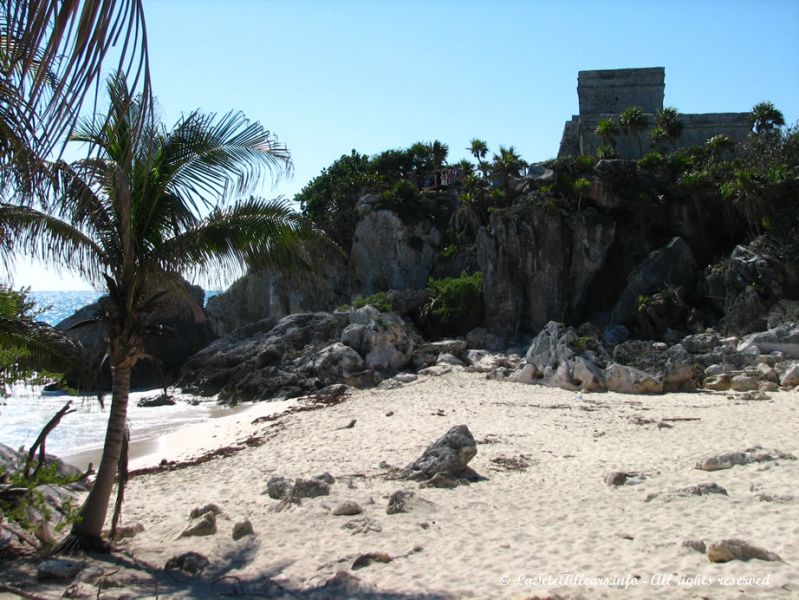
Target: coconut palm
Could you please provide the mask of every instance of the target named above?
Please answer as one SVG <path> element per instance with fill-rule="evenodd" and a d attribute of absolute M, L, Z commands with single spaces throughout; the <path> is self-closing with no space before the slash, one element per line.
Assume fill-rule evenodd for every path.
<path fill-rule="evenodd" d="M 240 113 L 229 113 L 220 117 L 193 112 L 181 118 L 170 132 L 151 113 L 143 110 L 143 98 L 132 96 L 121 76 L 109 80 L 110 111 L 107 118 L 82 121 L 71 138 L 89 144 L 94 150 L 91 157 L 68 165 L 60 161 L 53 168 L 59 196 L 50 214 L 25 206 L 0 205 L 0 211 L 15 233 L 19 247 L 47 262 L 73 267 L 94 283 L 103 283 L 108 293 L 104 318 L 108 333 L 108 357 L 112 374 L 112 399 L 103 453 L 95 483 L 64 546 L 98 547 L 123 446 L 131 370 L 143 354 L 143 336 L 159 327 L 142 317 L 169 296 L 199 314 L 200 310 L 181 285 L 181 275 L 220 267 L 228 272 L 245 263 L 258 266 L 286 266 L 296 258 L 297 245 L 308 233 L 284 201 L 266 201 L 254 198 L 216 206 L 206 199 L 233 192 L 248 193 L 264 172 L 280 174 L 291 167 L 289 151 L 259 124 L 250 122 Z"/>
<path fill-rule="evenodd" d="M 0 195 L 5 198 L 14 193 L 18 201 L 30 201 L 46 182 L 42 180 L 42 162 L 66 137 L 76 122 L 82 103 L 92 91 L 111 47 L 118 44 L 123 47 L 118 54 L 118 69 L 126 71 L 140 90 L 149 97 L 149 74 L 147 62 L 147 46 L 141 0 L 3 0 L 0 4 L 0 151 Z M 11 241 L 2 235 L 2 222 L 0 222 L 0 245 Z"/>
<path fill-rule="evenodd" d="M 477 167 L 482 173 L 484 178 L 487 177 L 489 167 L 487 162 L 484 160 L 488 152 L 488 147 L 485 141 L 477 138 L 473 138 L 470 143 L 469 147 L 466 148 L 474 157 L 477 163 Z"/>
<path fill-rule="evenodd" d="M 527 164 L 516 151 L 514 146 L 506 147 L 500 146 L 498 153 L 493 155 L 492 159 L 491 170 L 492 175 L 498 177 L 502 183 L 503 189 L 507 194 L 510 190 L 509 187 L 511 178 L 519 177 L 521 170 L 527 166 Z"/>
<path fill-rule="evenodd" d="M 754 128 L 755 133 L 770 131 L 785 124 L 784 117 L 781 111 L 778 110 L 772 102 L 766 101 L 757 104 L 753 107 L 750 116 L 750 121 Z"/>

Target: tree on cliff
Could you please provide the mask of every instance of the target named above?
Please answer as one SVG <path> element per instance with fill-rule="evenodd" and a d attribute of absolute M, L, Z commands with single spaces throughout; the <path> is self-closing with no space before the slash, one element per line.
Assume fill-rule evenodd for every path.
<path fill-rule="evenodd" d="M 467 148 L 474 157 L 477 163 L 479 169 L 482 173 L 484 178 L 486 177 L 489 166 L 484 160 L 488 152 L 488 147 L 485 141 L 474 137 L 470 142 L 470 146 Z"/>
<path fill-rule="evenodd" d="M 110 104 L 107 118 L 83 120 L 70 139 L 89 144 L 93 151 L 91 157 L 71 164 L 55 163 L 53 172 L 59 197 L 50 214 L 27 206 L 9 209 L 6 214 L 15 231 L 20 248 L 47 261 L 75 268 L 91 281 L 105 284 L 108 294 L 105 318 L 109 342 L 108 354 L 112 375 L 112 399 L 103 453 L 95 484 L 82 508 L 79 520 L 61 548 L 101 548 L 100 536 L 125 442 L 125 429 L 131 370 L 143 354 L 142 337 L 152 329 L 141 316 L 170 295 L 198 315 L 202 312 L 181 286 L 181 274 L 220 267 L 228 272 L 242 264 L 285 266 L 295 260 L 297 247 L 307 233 L 286 203 L 253 198 L 218 207 L 206 199 L 229 193 L 246 194 L 265 172 L 280 174 L 291 166 L 289 153 L 262 125 L 248 121 L 241 113 L 229 113 L 220 117 L 193 112 L 181 118 L 170 132 L 143 105 L 142 97 L 133 97 L 122 77 L 113 77 L 108 84 Z"/>
<path fill-rule="evenodd" d="M 678 110 L 674 107 L 666 107 L 655 114 L 655 127 L 651 130 L 650 135 L 653 145 L 657 146 L 661 145 L 672 144 L 682 134 L 682 125 L 679 121 L 679 115 Z"/>

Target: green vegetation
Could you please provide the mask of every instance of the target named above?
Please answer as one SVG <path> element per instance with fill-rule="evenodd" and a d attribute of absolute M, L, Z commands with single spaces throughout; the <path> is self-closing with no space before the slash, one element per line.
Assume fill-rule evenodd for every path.
<path fill-rule="evenodd" d="M 429 280 L 427 290 L 429 300 L 423 311 L 422 319 L 428 322 L 428 328 L 436 331 L 445 336 L 462 335 L 481 324 L 483 319 L 483 277 L 482 273 L 464 274 L 459 277 Z"/>
<path fill-rule="evenodd" d="M 49 485 L 58 486 L 68 485 L 81 480 L 81 475 L 69 476 L 59 474 L 59 465 L 56 461 L 45 465 L 41 465 L 30 474 L 26 474 L 24 464 L 17 465 L 8 473 L 0 466 L 0 482 L 4 482 L 11 487 L 27 491 L 9 496 L 0 495 L 0 511 L 8 521 L 14 522 L 27 529 L 35 528 L 36 524 L 31 518 L 32 511 L 41 515 L 45 519 L 50 520 L 52 516 L 51 510 L 40 487 Z M 57 532 L 76 523 L 80 517 L 79 508 L 67 500 L 61 507 L 62 515 L 56 527 Z"/>
<path fill-rule="evenodd" d="M 359 309 L 370 304 L 372 306 L 381 312 L 392 312 L 394 309 L 393 303 L 389 295 L 385 292 L 379 292 L 365 298 L 361 297 L 358 297 L 354 299 L 351 305 L 343 305 L 338 307 L 337 310 L 344 311 L 352 309 Z"/>

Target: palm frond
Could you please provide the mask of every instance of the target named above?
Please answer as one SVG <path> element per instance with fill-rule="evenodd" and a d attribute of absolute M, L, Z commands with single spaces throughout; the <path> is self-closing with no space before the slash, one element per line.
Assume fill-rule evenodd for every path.
<path fill-rule="evenodd" d="M 152 258 L 160 270 L 182 272 L 205 272 L 209 269 L 218 268 L 226 274 L 236 274 L 244 267 L 284 269 L 294 267 L 308 267 L 301 250 L 303 242 L 321 237 L 320 233 L 306 226 L 285 200 L 269 200 L 253 197 L 225 208 L 215 210 L 196 226 L 164 241 Z"/>
<path fill-rule="evenodd" d="M 59 267 L 66 265 L 78 271 L 92 281 L 97 281 L 108 263 L 104 250 L 96 241 L 74 226 L 54 216 L 29 207 L 0 203 L 0 221 L 3 225 L 5 234 L 10 234 L 6 245 L 0 244 L 0 253 L 19 251 L 38 258 L 44 263 Z"/>
<path fill-rule="evenodd" d="M 141 0 L 4 0 L 0 5 L 0 54 L 3 83 L 7 88 L 17 90 L 24 100 L 23 111 L 16 119 L 25 131 L 32 152 L 41 157 L 47 156 L 74 126 L 81 106 L 92 91 L 104 65 L 104 60 L 112 47 L 122 42 L 116 68 L 132 77 L 132 86 L 151 97 L 145 24 Z M 0 159 L 4 165 L 13 157 L 4 154 Z"/>
<path fill-rule="evenodd" d="M 241 196 L 251 191 L 266 171 L 277 177 L 290 174 L 293 169 L 289 151 L 272 133 L 257 122 L 249 121 L 241 112 L 230 112 L 217 119 L 216 114 L 203 114 L 195 111 L 182 118 L 164 141 L 161 155 L 157 165 L 165 189 L 192 203 L 195 208 L 203 204 L 210 206 L 206 199 L 223 197 L 227 194 Z"/>

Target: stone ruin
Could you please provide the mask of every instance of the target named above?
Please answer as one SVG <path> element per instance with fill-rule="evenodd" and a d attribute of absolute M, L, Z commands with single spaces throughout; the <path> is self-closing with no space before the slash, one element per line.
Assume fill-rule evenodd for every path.
<path fill-rule="evenodd" d="M 579 115 L 575 115 L 565 124 L 558 157 L 594 154 L 604 142 L 594 133 L 600 120 L 618 116 L 625 109 L 632 106 L 639 107 L 644 114 L 646 125 L 640 135 L 616 135 L 616 150 L 620 158 L 637 159 L 654 149 L 649 134 L 655 123 L 655 114 L 664 108 L 665 67 L 646 68 L 580 71 L 578 77 Z M 679 114 L 679 121 L 682 126 L 682 133 L 668 147 L 673 150 L 704 144 L 712 136 L 722 134 L 728 136 L 736 143 L 744 142 L 752 129 L 748 112 L 729 113 Z"/>

